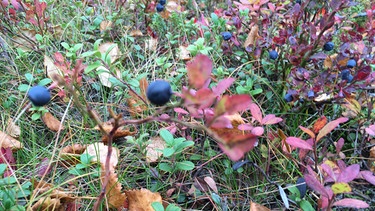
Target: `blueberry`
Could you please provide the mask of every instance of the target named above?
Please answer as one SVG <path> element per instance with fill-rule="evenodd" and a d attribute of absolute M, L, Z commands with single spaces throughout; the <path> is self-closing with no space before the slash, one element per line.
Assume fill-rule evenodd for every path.
<path fill-rule="evenodd" d="M 308 98 L 313 98 L 315 95 L 314 91 L 312 90 L 311 89 L 308 93 Z"/>
<path fill-rule="evenodd" d="M 172 94 L 172 90 L 170 85 L 167 81 L 161 80 L 156 80 L 149 84 L 149 85 L 146 92 L 148 100 L 153 104 L 159 106 L 161 106 L 165 104 L 169 101 Z"/>
<path fill-rule="evenodd" d="M 292 94 L 287 93 L 284 97 L 284 98 L 286 102 L 290 102 L 293 101 L 293 98 Z"/>
<path fill-rule="evenodd" d="M 50 101 L 51 97 L 49 90 L 43 86 L 40 86 L 38 85 L 31 88 L 28 93 L 28 97 L 33 104 L 33 105 L 38 106 L 43 106 L 47 104 Z"/>
<path fill-rule="evenodd" d="M 298 178 L 296 184 L 298 189 L 300 193 L 300 198 L 303 198 L 305 196 L 307 187 L 305 181 L 305 179 L 303 178 Z"/>
<path fill-rule="evenodd" d="M 301 0 L 297 0 L 296 3 L 301 5 Z"/>
<path fill-rule="evenodd" d="M 221 34 L 224 40 L 226 41 L 231 39 L 232 35 L 230 32 L 222 32 Z"/>
<path fill-rule="evenodd" d="M 162 12 L 164 10 L 164 6 L 160 3 L 159 2 L 156 6 L 157 13 L 158 12 Z"/>
<path fill-rule="evenodd" d="M 341 79 L 343 80 L 347 80 L 348 82 L 349 77 L 351 74 L 350 75 L 350 70 L 348 69 L 344 69 L 341 73 Z"/>
<path fill-rule="evenodd" d="M 352 68 L 356 66 L 356 61 L 353 59 L 351 59 L 347 61 L 347 66 L 348 68 Z"/>
<path fill-rule="evenodd" d="M 166 0 L 159 0 L 159 3 L 164 6 L 166 4 Z"/>
<path fill-rule="evenodd" d="M 324 44 L 323 48 L 325 51 L 329 51 L 333 50 L 334 46 L 334 43 L 332 42 L 328 42 Z"/>
<path fill-rule="evenodd" d="M 350 74 L 348 77 L 347 81 L 349 82 L 347 83 L 351 83 L 352 82 L 354 77 Z"/>
<path fill-rule="evenodd" d="M 269 52 L 269 58 L 273 60 L 276 60 L 278 58 L 278 54 L 277 51 L 273 50 Z"/>

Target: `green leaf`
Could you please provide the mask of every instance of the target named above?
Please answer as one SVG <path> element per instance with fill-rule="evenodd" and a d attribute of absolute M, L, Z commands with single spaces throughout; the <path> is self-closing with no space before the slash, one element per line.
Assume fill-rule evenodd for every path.
<path fill-rule="evenodd" d="M 91 64 L 86 67 L 85 72 L 87 74 L 91 72 L 93 70 L 97 68 L 102 65 L 100 61 L 95 61 L 95 62 Z"/>
<path fill-rule="evenodd" d="M 182 151 L 186 148 L 194 145 L 194 142 L 192 141 L 186 141 L 184 142 L 179 144 L 175 147 L 176 153 L 178 153 Z"/>
<path fill-rule="evenodd" d="M 66 50 L 70 50 L 70 47 L 68 43 L 64 42 L 61 43 L 61 44 Z"/>
<path fill-rule="evenodd" d="M 169 204 L 166 209 L 166 211 L 181 211 L 181 208 L 180 208 L 173 204 Z"/>
<path fill-rule="evenodd" d="M 172 148 L 165 148 L 163 151 L 163 155 L 164 157 L 168 157 L 172 156 L 175 152 L 176 151 Z"/>
<path fill-rule="evenodd" d="M 15 177 L 11 176 L 12 177 L 8 177 L 1 179 L 0 180 L 0 186 L 13 184 L 17 182 L 16 181 Z"/>
<path fill-rule="evenodd" d="M 186 171 L 194 169 L 195 165 L 190 161 L 184 161 L 180 162 L 177 162 L 176 164 L 176 168 L 180 170 L 186 170 Z"/>
<path fill-rule="evenodd" d="M 0 164 L 0 175 L 3 175 L 7 167 L 7 165 L 5 164 Z"/>
<path fill-rule="evenodd" d="M 77 44 L 75 44 L 73 48 L 73 52 L 76 52 L 83 47 L 83 44 L 81 43 Z"/>
<path fill-rule="evenodd" d="M 25 211 L 26 209 L 20 205 L 15 205 L 11 207 L 10 210 L 11 211 Z"/>
<path fill-rule="evenodd" d="M 38 34 L 36 34 L 35 37 L 38 42 L 42 41 L 43 39 L 42 35 Z"/>
<path fill-rule="evenodd" d="M 211 195 L 211 197 L 213 200 L 217 205 L 221 205 L 221 197 L 217 194 L 213 192 Z"/>
<path fill-rule="evenodd" d="M 166 163 L 159 163 L 159 166 L 158 164 L 159 169 L 166 172 L 170 172 L 170 174 L 173 170 L 173 169 L 170 164 Z"/>
<path fill-rule="evenodd" d="M 46 78 L 42 79 L 41 81 L 39 81 L 38 85 L 43 86 L 45 86 L 52 82 L 52 80 L 48 78 Z"/>
<path fill-rule="evenodd" d="M 153 202 L 151 205 L 154 210 L 157 211 L 164 211 L 164 209 L 163 205 L 159 202 Z"/>
<path fill-rule="evenodd" d="M 87 153 L 82 154 L 80 155 L 80 159 L 83 164 L 90 164 L 91 162 L 91 158 L 92 160 L 93 156 L 91 156 Z"/>
<path fill-rule="evenodd" d="M 82 58 L 91 56 L 98 52 L 99 51 L 88 51 L 83 53 L 79 56 Z"/>
<path fill-rule="evenodd" d="M 40 119 L 41 115 L 40 113 L 34 113 L 31 117 L 32 120 L 35 121 L 39 119 Z"/>
<path fill-rule="evenodd" d="M 82 169 L 84 169 L 88 167 L 86 164 L 82 164 L 80 163 L 78 164 L 77 164 L 75 168 L 79 170 Z"/>
<path fill-rule="evenodd" d="M 170 146 L 172 146 L 174 141 L 173 135 L 167 130 L 165 129 L 161 129 L 159 133 L 163 140 Z"/>
<path fill-rule="evenodd" d="M 72 168 L 67 172 L 73 175 L 79 176 L 83 174 L 84 173 L 80 170 L 76 168 Z"/>
<path fill-rule="evenodd" d="M 25 76 L 26 80 L 30 83 L 32 83 L 32 82 L 34 78 L 32 74 L 30 73 L 26 73 Z"/>
<path fill-rule="evenodd" d="M 315 211 L 315 210 L 312 206 L 309 201 L 303 200 L 300 202 L 300 206 L 303 211 Z"/>
<path fill-rule="evenodd" d="M 103 40 L 104 39 L 99 39 L 95 41 L 94 46 L 94 50 L 97 51 L 98 51 L 99 46 L 100 44 Z"/>
<path fill-rule="evenodd" d="M 218 22 L 218 17 L 215 13 L 211 13 L 211 19 L 214 24 L 217 24 Z"/>
<path fill-rule="evenodd" d="M 254 96 L 255 95 L 261 94 L 263 91 L 262 89 L 257 89 L 250 91 L 250 94 Z"/>

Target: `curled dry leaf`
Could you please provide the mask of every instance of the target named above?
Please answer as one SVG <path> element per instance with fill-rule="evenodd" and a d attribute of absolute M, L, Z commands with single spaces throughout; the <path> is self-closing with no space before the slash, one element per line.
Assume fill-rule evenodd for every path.
<path fill-rule="evenodd" d="M 179 45 L 179 56 L 178 54 L 179 59 L 183 60 L 184 61 L 188 61 L 192 59 L 192 58 L 189 51 L 188 52 L 187 47 L 181 45 L 180 47 Z"/>
<path fill-rule="evenodd" d="M 102 143 L 95 143 L 87 146 L 86 150 L 82 154 L 87 153 L 91 156 L 94 156 L 92 160 L 90 161 L 95 162 L 99 161 L 102 165 L 103 166 L 105 165 L 108 152 L 108 146 L 107 146 Z M 115 147 L 112 147 L 113 150 L 111 154 L 110 163 L 110 169 L 113 170 L 117 166 L 119 154 L 119 150 Z"/>
<path fill-rule="evenodd" d="M 44 55 L 44 67 L 46 71 L 48 77 L 57 84 L 58 84 L 58 81 L 56 79 L 57 77 L 55 76 L 64 76 L 60 68 L 55 65 L 55 63 L 53 59 L 46 55 Z"/>
<path fill-rule="evenodd" d="M 166 147 L 166 143 L 165 142 L 162 138 L 158 137 L 153 137 L 154 138 L 151 138 L 150 142 L 147 146 L 146 149 L 146 160 L 148 163 L 152 163 L 157 161 L 158 159 L 162 154 L 162 150 Z"/>
<path fill-rule="evenodd" d="M 122 188 L 121 183 L 118 182 L 118 177 L 114 170 L 110 170 L 109 181 L 106 190 L 106 197 L 110 205 L 118 209 L 124 206 L 125 203 L 127 198 L 125 193 L 122 193 L 121 190 Z M 103 164 L 101 167 L 101 178 L 100 178 L 103 185 L 105 178 L 105 168 Z"/>
<path fill-rule="evenodd" d="M 250 207 L 250 211 L 269 211 L 271 210 L 266 207 L 262 205 L 258 204 L 254 202 L 251 202 Z"/>
<path fill-rule="evenodd" d="M 16 150 L 22 148 L 22 143 L 17 140 L 13 138 L 5 133 L 1 131 L 0 132 L 0 148 L 11 148 L 12 150 Z"/>
<path fill-rule="evenodd" d="M 150 51 L 156 51 L 157 49 L 158 42 L 157 38 L 150 37 L 147 41 L 146 39 L 145 46 L 145 48 Z"/>
<path fill-rule="evenodd" d="M 46 196 L 40 198 L 36 203 L 32 205 L 31 210 L 34 211 L 40 210 L 47 211 L 65 211 L 67 206 L 76 199 L 75 198 L 75 197 L 63 190 L 59 188 L 55 188 L 55 185 L 42 181 L 38 181 L 34 180 L 35 181 L 32 181 L 35 188 L 32 193 L 34 197 L 36 197 L 40 196 L 45 193 L 47 193 Z"/>
<path fill-rule="evenodd" d="M 19 126 L 14 123 L 13 120 L 14 119 L 9 119 L 8 122 L 6 132 L 8 134 L 12 137 L 14 138 L 18 138 L 19 137 L 21 132 Z"/>
<path fill-rule="evenodd" d="M 132 135 L 136 134 L 136 131 L 131 131 L 127 129 L 124 128 L 126 127 L 120 127 L 122 128 L 118 128 L 115 133 L 113 139 L 116 140 L 116 139 L 128 136 L 132 136 Z M 112 130 L 113 126 L 111 122 L 109 121 L 104 123 L 103 122 L 103 127 L 106 132 L 108 133 Z M 105 134 L 102 138 L 102 140 L 105 144 L 108 140 L 108 138 Z M 93 129 L 100 130 L 98 126 L 97 126 Z"/>
<path fill-rule="evenodd" d="M 105 20 L 101 22 L 99 28 L 101 33 L 102 32 L 103 32 L 110 29 L 112 27 L 113 23 L 111 21 Z"/>
<path fill-rule="evenodd" d="M 99 66 L 96 70 L 98 72 L 98 76 L 100 81 L 103 86 L 110 88 L 112 87 L 112 83 L 109 80 L 110 76 L 111 78 L 112 76 L 108 69 L 103 66 Z"/>
<path fill-rule="evenodd" d="M 333 66 L 333 59 L 329 56 L 327 56 L 324 61 L 324 68 L 329 69 L 331 69 Z"/>
<path fill-rule="evenodd" d="M 118 45 L 112 42 L 108 42 L 100 45 L 98 50 L 102 53 L 100 54 L 106 54 L 107 52 L 111 62 L 112 63 L 117 60 L 120 56 L 121 54 Z M 111 48 L 113 48 L 108 52 L 107 51 Z"/>
<path fill-rule="evenodd" d="M 149 190 L 145 189 L 140 189 L 142 190 L 132 190 L 126 191 L 126 195 L 128 200 L 129 208 L 129 210 L 150 211 L 154 211 L 154 210 L 151 205 L 154 202 L 158 202 L 162 203 L 162 198 L 158 192 L 154 193 Z"/>
<path fill-rule="evenodd" d="M 129 108 L 128 110 L 130 114 L 133 118 L 135 118 L 143 114 L 144 111 L 148 108 L 146 104 L 135 94 L 133 92 L 129 92 L 130 97 L 127 100 L 127 104 Z M 147 80 L 144 79 L 146 78 L 142 78 L 140 81 L 141 96 L 143 99 L 143 100 L 147 99 L 146 96 L 146 92 L 148 85 Z"/>
<path fill-rule="evenodd" d="M 215 182 L 213 178 L 207 176 L 203 178 L 205 179 L 204 180 L 211 189 L 216 193 L 218 193 L 218 190 Z"/>
<path fill-rule="evenodd" d="M 80 163 L 80 156 L 86 149 L 86 145 L 77 144 L 73 144 L 65 147 L 60 151 L 60 155 L 59 155 L 64 164 L 68 167 L 75 165 L 79 163 Z"/>
<path fill-rule="evenodd" d="M 14 44 L 14 47 L 18 47 L 25 51 L 31 51 L 36 45 L 36 40 L 35 35 L 38 33 L 34 30 L 32 30 L 24 28 L 19 30 L 20 33 L 14 37 L 13 38 L 12 40 Z"/>
<path fill-rule="evenodd" d="M 259 35 L 258 34 L 259 29 L 258 25 L 253 25 L 247 37 L 245 42 L 244 43 L 243 47 L 245 48 L 251 45 L 255 45 L 254 44 Z"/>
<path fill-rule="evenodd" d="M 56 132 L 60 129 L 60 124 L 61 126 L 61 130 L 65 129 L 64 128 L 64 127 L 59 120 L 54 117 L 50 112 L 46 112 L 42 117 L 43 122 L 44 122 L 49 129 Z"/>
<path fill-rule="evenodd" d="M 136 30 L 132 30 L 130 33 L 130 36 L 135 37 L 139 37 L 143 36 L 143 33 L 138 29 L 134 29 Z"/>

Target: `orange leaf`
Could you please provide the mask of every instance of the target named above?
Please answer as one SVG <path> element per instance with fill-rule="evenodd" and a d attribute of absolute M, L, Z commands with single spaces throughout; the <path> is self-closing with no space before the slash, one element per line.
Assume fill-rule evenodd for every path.
<path fill-rule="evenodd" d="M 61 130 L 65 129 L 64 128 L 64 127 L 59 120 L 54 117 L 50 112 L 46 112 L 42 117 L 43 122 L 44 122 L 49 129 L 56 132 L 59 130 L 61 124 Z"/>
<path fill-rule="evenodd" d="M 324 116 L 323 116 L 319 118 L 315 123 L 313 127 L 313 131 L 315 134 L 319 132 L 326 124 L 327 122 L 327 118 Z"/>
<path fill-rule="evenodd" d="M 124 128 L 126 127 L 122 127 L 117 129 L 113 137 L 114 141 L 115 140 L 119 138 L 127 136 L 131 136 L 137 133 L 136 131 L 131 131 L 127 129 Z M 105 131 L 108 133 L 113 129 L 113 126 L 111 122 L 110 121 L 103 123 L 103 125 L 102 125 Z M 105 144 L 108 140 L 108 138 L 105 134 L 102 138 L 102 140 Z M 98 126 L 97 125 L 94 129 L 100 130 Z"/>
<path fill-rule="evenodd" d="M 254 44 L 259 35 L 258 34 L 259 29 L 258 25 L 253 25 L 247 37 L 245 42 L 244 43 L 243 47 L 245 48 L 251 45 L 255 45 Z"/>
<path fill-rule="evenodd" d="M 264 206 L 251 201 L 250 207 L 250 211 L 270 211 L 270 209 Z"/>
<path fill-rule="evenodd" d="M 341 117 L 337 119 L 333 121 L 332 121 L 327 124 L 322 128 L 317 136 L 316 140 L 318 143 L 318 141 L 329 133 L 341 123 L 346 122 L 348 119 L 349 118 Z"/>
<path fill-rule="evenodd" d="M 300 129 L 306 133 L 312 138 L 315 138 L 315 136 L 314 132 L 309 129 L 302 126 L 299 126 Z"/>
<path fill-rule="evenodd" d="M 154 193 L 149 190 L 145 189 L 140 189 L 142 190 L 130 190 L 125 192 L 127 197 L 129 206 L 129 210 L 140 211 L 154 211 L 154 210 L 151 205 L 154 202 L 158 202 L 162 203 L 162 198 L 158 192 Z"/>

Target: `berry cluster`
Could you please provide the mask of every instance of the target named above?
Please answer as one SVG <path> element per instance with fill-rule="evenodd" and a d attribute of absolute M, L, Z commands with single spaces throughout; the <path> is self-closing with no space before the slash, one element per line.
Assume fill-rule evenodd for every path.
<path fill-rule="evenodd" d="M 164 5 L 166 4 L 166 0 L 159 0 L 158 4 L 157 2 L 156 8 L 157 12 L 162 12 L 164 9 Z"/>

